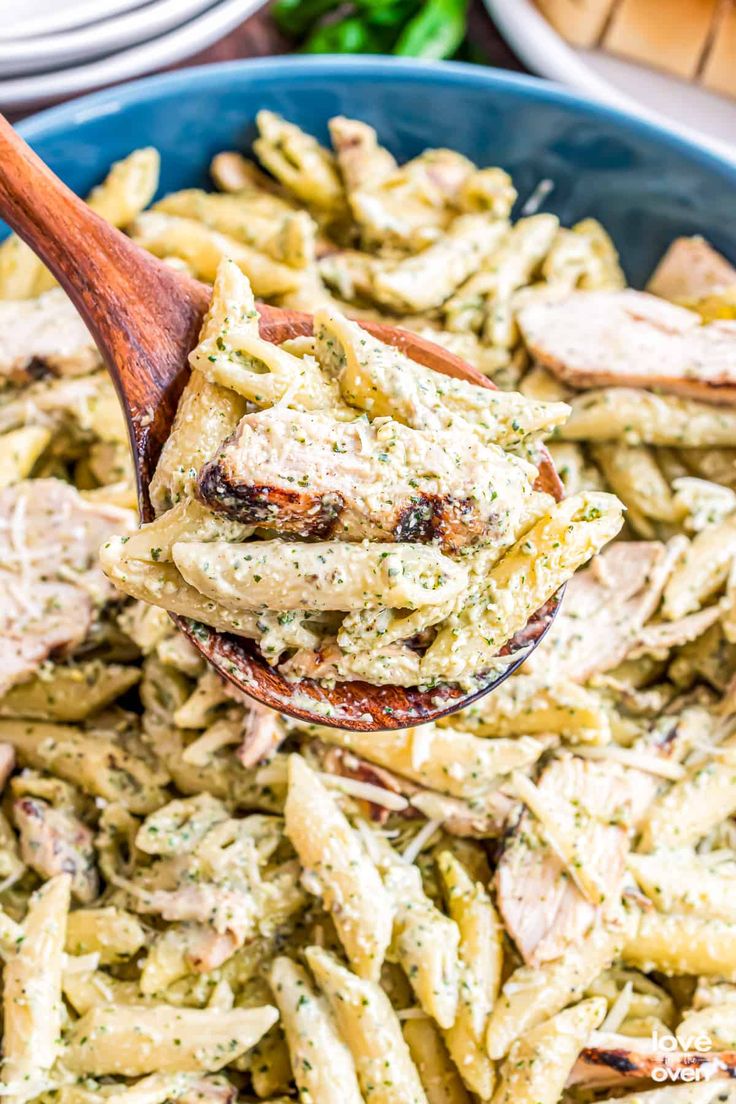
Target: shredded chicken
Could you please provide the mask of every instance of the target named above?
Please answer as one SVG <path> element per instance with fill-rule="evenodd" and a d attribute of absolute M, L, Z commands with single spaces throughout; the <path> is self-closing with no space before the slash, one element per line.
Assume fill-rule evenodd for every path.
<path fill-rule="evenodd" d="M 586 866 L 601 888 L 602 902 L 598 906 L 586 898 L 576 884 L 562 857 L 556 853 L 546 836 L 544 827 L 527 811 L 523 812 L 514 832 L 507 841 L 497 870 L 496 881 L 499 906 L 507 928 L 526 962 L 533 966 L 557 958 L 585 937 L 600 913 L 610 914 L 620 900 L 628 843 L 624 824 L 630 821 L 630 800 L 625 770 L 611 763 L 596 763 L 567 755 L 550 763 L 539 780 L 539 791 L 559 822 L 584 843 Z"/>
<path fill-rule="evenodd" d="M 101 358 L 92 338 L 68 297 L 61 289 L 53 289 L 37 298 L 19 301 L 0 299 L 0 387 L 4 382 L 22 383 L 40 379 L 48 375 L 84 375 L 101 366 Z"/>
<path fill-rule="evenodd" d="M 564 602 L 545 640 L 527 664 L 527 670 L 554 672 L 556 677 L 565 676 L 577 683 L 584 683 L 591 675 L 610 670 L 623 661 L 639 639 L 645 625 L 658 606 L 664 586 L 681 547 L 681 541 L 677 539 L 668 546 L 655 542 L 619 542 L 610 546 L 568 583 Z"/>
<path fill-rule="evenodd" d="M 116 592 L 99 568 L 96 555 L 102 542 L 114 532 L 132 531 L 135 521 L 132 512 L 100 503 L 88 503 L 71 485 L 55 479 L 22 481 L 0 491 L 0 694 L 33 673 L 48 656 L 61 654 L 81 644 L 87 637 L 97 610 L 116 598 Z"/>
<path fill-rule="evenodd" d="M 93 901 L 100 892 L 93 832 L 71 812 L 65 809 L 56 809 L 43 800 L 31 797 L 23 797 L 15 802 L 13 809 L 15 823 L 20 835 L 20 850 L 23 861 L 45 880 L 64 873 L 70 874 L 72 879 L 72 894 L 83 904 Z"/>
<path fill-rule="evenodd" d="M 238 758 L 245 768 L 253 767 L 276 751 L 285 738 L 285 731 L 280 715 L 273 710 L 250 699 L 248 711 L 245 717 L 243 739 L 236 752 Z"/>

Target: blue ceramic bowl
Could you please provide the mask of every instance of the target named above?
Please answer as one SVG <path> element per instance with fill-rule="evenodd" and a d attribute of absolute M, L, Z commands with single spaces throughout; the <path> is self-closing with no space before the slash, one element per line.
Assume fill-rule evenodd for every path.
<path fill-rule="evenodd" d="M 248 149 L 254 134 L 253 119 L 260 107 L 275 110 L 325 140 L 327 118 L 340 113 L 365 119 L 377 128 L 382 140 L 399 159 L 406 159 L 429 147 L 446 146 L 460 151 L 482 165 L 501 165 L 511 173 L 523 200 L 544 177 L 555 183 L 543 207 L 569 223 L 588 215 L 599 218 L 614 236 L 631 283 L 641 286 L 668 243 L 678 234 L 703 234 L 736 263 L 736 166 L 672 134 L 543 82 L 472 65 L 392 59 L 324 56 L 237 61 L 148 78 L 81 99 L 30 118 L 19 129 L 57 173 L 77 192 L 85 193 L 104 176 L 110 163 L 139 146 L 153 144 L 162 154 L 161 192 L 208 183 L 208 162 L 219 149 Z"/>

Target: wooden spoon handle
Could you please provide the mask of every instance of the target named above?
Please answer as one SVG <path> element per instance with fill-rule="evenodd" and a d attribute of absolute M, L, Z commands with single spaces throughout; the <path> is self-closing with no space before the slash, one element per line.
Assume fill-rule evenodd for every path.
<path fill-rule="evenodd" d="M 186 352 L 194 345 L 210 290 L 158 261 L 100 218 L 57 178 L 0 114 L 0 215 L 44 262 L 72 300 L 90 330 L 113 377 L 127 413 L 142 486 L 147 486 L 157 455 L 170 426 L 180 391 L 187 377 Z"/>

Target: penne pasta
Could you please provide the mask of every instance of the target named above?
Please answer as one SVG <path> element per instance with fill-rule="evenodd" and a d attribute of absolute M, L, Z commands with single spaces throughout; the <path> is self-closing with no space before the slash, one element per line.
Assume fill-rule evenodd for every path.
<path fill-rule="evenodd" d="M 305 869 L 310 871 L 317 884 L 326 909 L 330 912 L 349 959 L 359 976 L 377 980 L 391 937 L 393 906 L 374 864 L 331 793 L 299 755 L 292 755 L 289 760 L 289 786 L 285 810 L 286 832 L 293 844 Z"/>
<path fill-rule="evenodd" d="M 326 1104 L 361 1104 L 362 1099 L 350 1050 L 338 1033 L 326 998 L 315 991 L 306 971 L 286 956 L 275 959 L 270 972 L 270 981 L 288 1043 L 292 1066 L 298 1090 L 303 1097 Z"/>
<path fill-rule="evenodd" d="M 377 1104 L 428 1104 L 417 1070 L 402 1035 L 400 1024 L 387 996 L 376 982 L 360 978 L 345 968 L 333 955 L 321 948 L 314 946 L 307 948 L 306 955 L 309 966 L 332 1009 L 339 1031 L 352 1054 L 363 1096 L 368 1096 Z"/>

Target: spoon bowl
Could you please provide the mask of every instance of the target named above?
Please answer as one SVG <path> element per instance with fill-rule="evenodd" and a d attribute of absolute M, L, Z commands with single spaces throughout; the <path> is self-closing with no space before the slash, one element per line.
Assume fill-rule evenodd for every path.
<path fill-rule="evenodd" d="M 127 420 L 135 467 L 141 519 L 148 522 L 154 518 L 148 490 L 160 453 L 169 433 L 181 393 L 189 374 L 187 356 L 196 343 L 211 289 L 151 256 L 95 214 L 56 177 L 0 115 L 0 216 L 36 253 L 63 287 L 91 332 L 116 386 Z M 312 680 L 288 681 L 261 657 L 252 641 L 216 631 L 182 616 L 172 618 L 199 651 L 238 690 L 265 705 L 305 721 L 349 729 L 372 731 L 410 727 L 450 714 L 492 691 L 522 663 L 546 633 L 559 603 L 560 590 L 501 651 L 509 658 L 503 669 L 469 692 L 447 684 L 426 691 L 345 681 L 328 688 Z M 377 323 L 360 321 L 362 326 L 377 338 L 400 349 L 413 360 L 442 373 L 494 390 L 493 383 L 458 357 L 412 333 Z M 261 336 L 275 344 L 313 332 L 311 316 L 259 304 Z M 561 499 L 563 490 L 549 455 L 543 450 L 536 487 Z"/>

